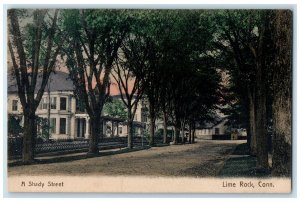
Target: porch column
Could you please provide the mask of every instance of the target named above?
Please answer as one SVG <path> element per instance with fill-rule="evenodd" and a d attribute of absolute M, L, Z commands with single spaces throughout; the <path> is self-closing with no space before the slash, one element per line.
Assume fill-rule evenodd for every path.
<path fill-rule="evenodd" d="M 117 133 L 116 136 L 119 137 L 119 122 L 117 122 L 116 125 L 117 129 Z"/>
<path fill-rule="evenodd" d="M 115 126 L 113 119 L 111 122 L 111 137 L 114 137 L 115 136 L 114 131 L 114 124 Z"/>
<path fill-rule="evenodd" d="M 86 125 L 85 138 L 87 139 L 89 136 L 90 126 L 89 122 L 89 118 L 86 118 Z"/>
<path fill-rule="evenodd" d="M 140 129 L 141 130 L 141 134 L 142 148 L 144 145 L 144 127 L 143 125 Z"/>
<path fill-rule="evenodd" d="M 142 135 L 143 137 L 144 131 L 144 127 L 143 125 L 140 129 L 140 135 Z"/>
<path fill-rule="evenodd" d="M 75 120 L 74 129 L 73 128 L 74 133 L 74 137 L 77 138 L 78 136 L 78 118 L 75 117 L 74 120 Z"/>
<path fill-rule="evenodd" d="M 79 137 L 82 137 L 83 131 L 83 123 L 82 118 L 79 118 Z"/>

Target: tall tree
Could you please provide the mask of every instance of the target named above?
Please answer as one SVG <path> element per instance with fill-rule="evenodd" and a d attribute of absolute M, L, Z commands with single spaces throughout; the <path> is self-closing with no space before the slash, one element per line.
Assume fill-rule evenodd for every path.
<path fill-rule="evenodd" d="M 163 144 L 168 144 L 168 139 L 167 135 L 168 131 L 168 126 L 170 123 L 170 119 L 171 119 L 169 111 L 169 107 L 171 104 L 171 93 L 172 86 L 170 85 L 169 78 L 169 74 L 171 70 L 170 70 L 168 66 L 164 65 L 163 64 L 163 68 L 160 74 L 161 77 L 160 82 L 160 86 L 161 86 L 159 95 L 159 99 L 160 107 L 162 115 L 163 123 Z M 167 60 L 165 60 L 163 61 L 167 62 Z"/>
<path fill-rule="evenodd" d="M 147 46 L 149 49 L 149 53 L 148 60 L 149 64 L 147 70 L 146 68 L 145 80 L 144 78 L 145 88 L 145 93 L 147 96 L 149 105 L 150 127 L 150 133 L 149 144 L 150 146 L 154 145 L 155 123 L 159 113 L 160 108 L 159 107 L 160 103 L 159 102 L 159 92 L 160 87 L 159 83 L 160 79 L 160 56 L 161 58 L 159 51 L 157 51 L 158 48 L 153 41 L 149 40 L 147 42 Z"/>
<path fill-rule="evenodd" d="M 8 23 L 9 30 L 8 45 L 12 61 L 15 79 L 16 79 L 18 88 L 18 95 L 22 105 L 24 118 L 23 153 L 22 159 L 24 163 L 29 163 L 34 160 L 34 148 L 36 136 L 36 118 L 35 113 L 37 108 L 44 93 L 45 86 L 48 82 L 49 76 L 54 70 L 58 55 L 61 48 L 61 43 L 58 36 L 57 28 L 58 10 L 51 12 L 47 10 L 28 10 L 29 22 L 24 28 L 24 23 L 20 24 L 19 19 L 22 14 L 23 10 L 10 9 L 8 12 L 9 25 Z M 37 79 L 40 74 L 41 78 L 41 85 L 37 86 Z"/>
<path fill-rule="evenodd" d="M 133 132 L 134 134 L 133 122 L 139 102 L 142 97 L 144 88 L 144 84 L 140 74 L 136 75 L 134 73 L 134 69 L 138 68 L 143 69 L 144 67 L 144 60 L 138 58 L 139 54 L 137 53 L 141 47 L 137 44 L 139 40 L 135 37 L 131 35 L 123 42 L 122 51 L 120 51 L 119 56 L 116 61 L 114 69 L 114 73 L 112 75 L 117 84 L 120 93 L 121 99 L 127 109 L 127 118 L 128 140 L 128 148 L 133 148 Z"/>
<path fill-rule="evenodd" d="M 270 32 L 269 27 L 270 21 L 268 17 L 268 11 L 264 10 L 258 11 L 248 10 L 250 11 L 234 11 L 220 11 L 222 17 L 220 25 L 221 29 L 221 39 L 219 39 L 222 45 L 232 51 L 234 60 L 237 68 L 229 68 L 231 75 L 235 77 L 236 86 L 238 87 L 241 100 L 241 104 L 249 106 L 244 107 L 248 112 L 246 117 L 249 119 L 247 125 L 248 131 L 248 135 L 251 135 L 250 142 L 251 153 L 258 156 L 257 167 L 268 168 L 267 132 L 267 102 L 269 102 L 267 95 L 269 88 L 267 87 L 268 81 L 267 71 L 266 71 L 269 61 L 268 55 L 269 37 Z"/>
<path fill-rule="evenodd" d="M 172 25 L 166 32 L 163 42 L 162 67 L 167 73 L 160 75 L 166 75 L 163 81 L 168 83 L 165 85 L 167 89 L 162 89 L 162 95 L 165 94 L 169 96 L 167 97 L 169 108 L 169 112 L 173 119 L 173 123 L 175 127 L 175 134 L 174 143 L 177 143 L 180 131 L 184 142 L 185 127 L 189 121 L 191 126 L 194 125 L 194 121 L 197 116 L 201 117 L 204 114 L 215 104 L 215 100 L 211 98 L 216 97 L 216 91 L 218 87 L 219 78 L 217 76 L 211 56 L 213 36 L 213 30 L 209 19 L 204 11 L 178 11 L 173 13 L 171 20 Z M 177 15 L 181 15 L 181 19 L 178 19 Z M 208 110 L 202 110 L 206 108 Z"/>
<path fill-rule="evenodd" d="M 160 41 L 159 37 L 162 30 L 164 19 L 162 16 L 169 11 L 147 10 L 140 10 L 137 19 L 138 19 L 135 25 L 134 31 L 131 42 L 132 48 L 130 49 L 126 48 L 128 57 L 131 53 L 131 62 L 135 56 L 137 61 L 130 67 L 133 73 L 140 83 L 139 85 L 142 86 L 144 95 L 146 96 L 149 104 L 150 132 L 149 144 L 154 145 L 155 122 L 158 116 L 159 112 L 159 104 L 160 72 L 161 55 L 160 46 Z"/>
<path fill-rule="evenodd" d="M 292 105 L 292 12 L 289 10 L 277 10 L 272 12 L 271 17 L 273 20 L 271 31 L 274 36 L 274 49 L 272 53 L 274 57 L 274 61 L 272 67 L 273 77 L 274 100 L 272 105 L 273 115 L 273 148 L 272 171 L 273 176 L 290 176 L 292 172 L 292 168 L 291 164 L 292 160 L 292 150 L 291 146 L 292 136 L 291 129 L 292 119 L 291 115 Z"/>
<path fill-rule="evenodd" d="M 101 112 L 110 92 L 110 76 L 114 62 L 117 57 L 118 51 L 124 38 L 127 33 L 128 28 L 127 24 L 127 20 L 122 11 L 110 10 L 65 10 L 63 14 L 64 18 L 65 32 L 67 34 L 69 45 L 65 50 L 67 57 L 67 66 L 69 70 L 71 78 L 76 88 L 76 92 L 80 98 L 84 101 L 86 109 L 91 121 L 91 133 L 89 137 L 89 150 L 88 154 L 99 154 L 98 141 L 102 123 Z"/>
<path fill-rule="evenodd" d="M 247 105 L 243 108 L 247 109 L 248 141 L 253 155 L 256 155 L 256 130 L 255 107 L 255 86 L 253 81 L 255 81 L 255 66 L 254 57 L 249 46 L 256 47 L 257 37 L 257 24 L 258 20 L 257 13 L 254 11 L 230 10 L 232 11 L 225 10 L 216 12 L 215 14 L 217 25 L 216 34 L 217 38 L 217 48 L 222 51 L 221 57 L 226 58 L 220 65 L 223 65 L 229 72 L 233 86 L 230 90 L 234 90 L 235 94 L 241 100 L 240 104 Z M 236 100 L 232 101 L 236 103 Z"/>

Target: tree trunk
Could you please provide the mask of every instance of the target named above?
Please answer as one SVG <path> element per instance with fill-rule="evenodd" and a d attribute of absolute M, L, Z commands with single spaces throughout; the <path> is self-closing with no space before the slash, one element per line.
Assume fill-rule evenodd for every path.
<path fill-rule="evenodd" d="M 252 137 L 250 126 L 250 105 L 249 96 L 247 96 L 246 102 L 243 103 L 246 103 L 246 111 L 247 115 L 246 117 L 245 124 L 247 135 L 247 146 L 249 149 L 249 154 L 252 154 L 250 153 L 251 139 L 251 135 Z"/>
<path fill-rule="evenodd" d="M 291 176 L 291 171 L 292 166 L 291 164 L 292 158 L 291 135 L 291 98 L 282 99 L 280 98 L 275 98 L 273 105 L 273 116 L 274 120 L 273 131 L 273 145 L 272 168 L 272 174 L 275 176 Z"/>
<path fill-rule="evenodd" d="M 251 133 L 246 135 L 249 136 L 250 136 L 250 154 L 255 156 L 257 153 L 256 135 L 256 127 L 255 110 L 255 104 L 254 95 L 250 92 L 248 93 L 249 103 L 249 132 Z"/>
<path fill-rule="evenodd" d="M 255 97 L 255 106 L 256 136 L 256 145 L 257 151 L 256 149 L 257 157 L 257 168 L 269 169 L 268 158 L 268 150 L 267 129 L 267 124 L 266 103 L 266 88 L 264 76 L 264 67 L 261 62 L 257 62 L 256 86 L 256 91 L 257 93 Z"/>
<path fill-rule="evenodd" d="M 268 156 L 268 144 L 267 121 L 267 112 L 266 108 L 267 88 L 267 80 L 268 82 L 267 72 L 266 68 L 270 61 L 268 55 L 267 56 L 269 42 L 268 41 L 270 36 L 267 35 L 270 33 L 269 25 L 270 23 L 270 19 L 267 11 L 262 16 L 262 22 L 259 33 L 259 37 L 257 50 L 255 56 L 256 69 L 255 80 L 255 94 L 254 98 L 255 102 L 255 115 L 256 129 L 257 163 L 257 169 L 269 169 Z"/>
<path fill-rule="evenodd" d="M 150 103 L 152 102 L 149 103 L 150 119 L 150 134 L 149 141 L 149 145 L 152 146 L 154 145 L 154 141 L 155 129 L 155 113 L 153 107 L 154 106 Z"/>
<path fill-rule="evenodd" d="M 127 127 L 128 133 L 128 142 L 127 147 L 131 149 L 133 146 L 132 142 L 133 136 L 133 125 L 132 114 L 130 113 L 128 113 Z M 131 112 L 131 109 L 127 109 L 130 110 Z"/>
<path fill-rule="evenodd" d="M 251 137 L 250 126 L 249 122 L 250 124 L 250 119 L 248 116 L 246 125 L 247 139 L 247 145 L 250 151 L 251 141 Z M 249 111 L 248 113 L 250 114 Z"/>
<path fill-rule="evenodd" d="M 164 110 L 163 115 L 163 120 L 164 124 L 163 133 L 163 143 L 166 144 L 167 144 L 167 114 Z"/>
<path fill-rule="evenodd" d="M 188 141 L 191 145 L 192 142 L 192 130 L 191 125 L 190 123 L 189 128 Z"/>
<path fill-rule="evenodd" d="M 34 159 L 34 151 L 36 135 L 36 125 L 35 121 L 36 121 L 35 115 L 34 113 L 28 114 L 24 113 L 24 128 L 23 143 L 22 160 L 24 164 L 26 164 L 31 163 Z"/>
<path fill-rule="evenodd" d="M 150 118 L 150 134 L 149 141 L 149 145 L 152 146 L 154 145 L 154 141 L 155 127 L 155 117 L 154 119 L 151 115 Z"/>
<path fill-rule="evenodd" d="M 132 142 L 133 136 L 133 125 L 132 121 L 128 121 L 127 127 L 128 131 L 128 142 L 127 147 L 131 149 L 133 148 L 133 142 L 132 144 L 133 140 Z"/>
<path fill-rule="evenodd" d="M 181 134 L 182 140 L 182 144 L 185 144 L 185 125 L 183 121 L 181 124 Z"/>
<path fill-rule="evenodd" d="M 273 148 L 272 171 L 273 176 L 290 176 L 292 171 L 292 148 L 291 144 L 292 138 L 291 128 L 292 120 L 291 114 L 292 106 L 292 35 L 292 12 L 288 10 L 283 10 L 279 11 L 274 11 L 274 27 L 273 27 L 275 51 L 274 56 L 276 58 L 273 69 L 274 73 L 273 79 L 274 91 L 274 99 L 272 107 L 273 113 Z"/>
<path fill-rule="evenodd" d="M 180 132 L 180 128 L 176 123 L 175 125 L 174 138 L 173 142 L 176 146 L 178 143 L 178 141 Z"/>
<path fill-rule="evenodd" d="M 89 137 L 89 148 L 88 155 L 98 155 L 99 153 L 98 145 L 100 134 L 100 127 L 103 127 L 102 123 L 101 125 L 102 122 L 100 117 L 91 117 L 90 115 L 91 125 L 91 133 Z"/>
<path fill-rule="evenodd" d="M 195 128 L 193 128 L 192 133 L 192 141 L 191 139 L 192 143 L 195 143 Z"/>

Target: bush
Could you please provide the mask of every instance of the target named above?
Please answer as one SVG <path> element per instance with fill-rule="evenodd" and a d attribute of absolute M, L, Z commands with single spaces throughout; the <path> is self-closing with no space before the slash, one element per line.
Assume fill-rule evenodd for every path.
<path fill-rule="evenodd" d="M 15 137 L 19 137 L 23 132 L 23 127 L 20 125 L 21 119 L 20 119 L 17 117 L 10 115 L 8 118 L 8 132 L 10 136 Z"/>

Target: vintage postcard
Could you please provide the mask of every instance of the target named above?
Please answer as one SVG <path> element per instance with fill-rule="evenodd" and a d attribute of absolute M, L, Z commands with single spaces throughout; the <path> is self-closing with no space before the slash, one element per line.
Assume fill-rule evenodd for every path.
<path fill-rule="evenodd" d="M 292 193 L 292 69 L 293 23 L 294 11 L 285 9 L 133 9 L 23 9 L 9 8 L 7 12 L 7 186 L 8 192 L 86 192 L 109 193 Z"/>

